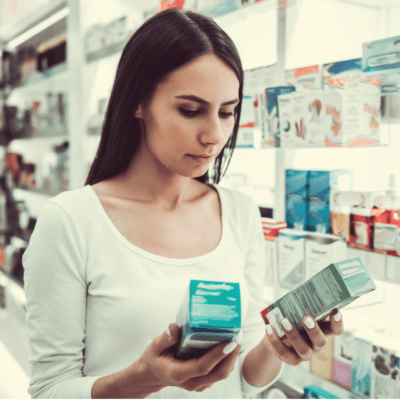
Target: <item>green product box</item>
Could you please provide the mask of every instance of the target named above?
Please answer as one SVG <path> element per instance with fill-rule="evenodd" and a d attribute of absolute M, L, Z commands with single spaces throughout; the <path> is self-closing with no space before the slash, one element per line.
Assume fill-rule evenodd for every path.
<path fill-rule="evenodd" d="M 363 264 L 360 258 L 354 258 L 331 264 L 298 286 L 262 311 L 261 315 L 266 324 L 274 326 L 280 338 L 286 338 L 284 331 L 281 329 L 280 322 L 283 318 L 288 317 L 298 330 L 300 332 L 304 331 L 302 321 L 305 316 L 312 316 L 315 320 L 320 321 L 324 319 L 335 309 L 340 309 L 352 302 L 361 296 L 376 289 L 374 282 Z"/>
<path fill-rule="evenodd" d="M 181 336 L 175 352 L 175 357 L 181 359 L 187 359 L 200 357 L 217 344 L 223 341 L 235 340 L 241 329 L 241 308 L 240 283 L 207 281 L 203 280 L 191 280 L 187 291 L 184 297 L 176 319 L 177 324 L 182 327 L 181 332 Z"/>

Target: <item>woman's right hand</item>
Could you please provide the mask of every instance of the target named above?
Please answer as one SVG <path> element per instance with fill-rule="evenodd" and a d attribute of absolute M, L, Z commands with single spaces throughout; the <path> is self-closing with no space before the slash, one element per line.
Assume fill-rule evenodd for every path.
<path fill-rule="evenodd" d="M 216 345 L 205 354 L 199 358 L 187 360 L 182 360 L 174 358 L 174 347 L 178 343 L 180 335 L 180 327 L 175 323 L 169 325 L 170 334 L 168 335 L 167 331 L 155 338 L 146 349 L 139 361 L 147 376 L 151 379 L 152 383 L 160 387 L 174 386 L 182 388 L 188 391 L 192 391 L 201 392 L 210 387 L 216 382 L 227 378 L 234 368 L 235 363 L 240 351 L 240 346 L 235 342 L 230 341 L 221 343 Z"/>

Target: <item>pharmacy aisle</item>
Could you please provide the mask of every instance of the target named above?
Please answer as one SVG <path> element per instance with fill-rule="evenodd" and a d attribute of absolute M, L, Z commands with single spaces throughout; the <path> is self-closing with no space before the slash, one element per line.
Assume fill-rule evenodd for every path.
<path fill-rule="evenodd" d="M 233 155 L 219 184 L 221 192 L 232 191 L 242 202 L 235 212 L 243 221 L 250 214 L 239 209 L 251 199 L 260 212 L 260 224 L 247 237 L 258 237 L 265 280 L 248 279 L 264 291 L 256 318 L 284 338 L 281 319 L 288 316 L 299 330 L 302 316 L 324 317 L 340 306 L 345 330 L 341 336 L 330 336 L 325 347 L 299 366 L 285 365 L 277 381 L 255 394 L 243 394 L 248 398 L 400 398 L 400 169 L 399 162 L 400 136 L 400 7 L 399 0 L 36 0 L 0 1 L 0 398 L 26 398 L 32 372 L 26 323 L 26 293 L 23 259 L 44 206 L 54 197 L 72 194 L 83 188 L 100 146 L 117 70 L 127 42 L 144 23 L 165 9 L 179 8 L 210 17 L 232 38 L 241 59 L 244 77 L 241 109 Z M 180 317 L 189 324 L 175 356 L 190 357 L 216 343 L 209 308 L 218 314 L 218 339 L 240 339 L 242 305 L 236 281 L 225 273 L 213 285 L 203 281 L 204 275 L 191 277 L 192 286 L 176 285 L 173 295 L 165 294 L 182 306 Z M 200 336 L 192 338 L 196 317 L 179 296 L 183 292 L 197 300 L 203 323 Z M 117 230 L 98 201 L 97 206 L 119 245 L 144 253 Z M 236 112 L 237 108 L 217 113 L 225 124 Z M 234 245 L 229 253 L 233 266 L 241 257 L 234 257 L 241 245 Z M 205 157 L 194 157 L 192 161 L 205 166 Z M 214 295 L 214 309 L 205 294 Z M 187 120 L 196 121 L 198 109 Z M 80 356 L 93 357 L 85 348 Z M 108 160 L 110 169 L 118 160 Z M 83 201 L 75 210 L 83 210 Z M 100 293 L 97 298 L 109 298 Z"/>

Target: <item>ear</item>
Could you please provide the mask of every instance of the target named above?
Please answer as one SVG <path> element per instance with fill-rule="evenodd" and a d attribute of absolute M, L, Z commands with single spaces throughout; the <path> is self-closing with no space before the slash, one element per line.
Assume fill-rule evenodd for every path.
<path fill-rule="evenodd" d="M 143 118 L 143 113 L 142 104 L 139 104 L 138 108 L 137 109 L 134 114 L 134 117 L 139 118 Z"/>

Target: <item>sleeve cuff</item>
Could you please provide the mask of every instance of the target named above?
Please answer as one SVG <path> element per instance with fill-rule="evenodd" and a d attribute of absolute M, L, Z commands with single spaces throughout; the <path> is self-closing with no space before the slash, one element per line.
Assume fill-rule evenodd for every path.
<path fill-rule="evenodd" d="M 272 385 L 279 379 L 282 374 L 283 368 L 284 368 L 284 364 L 282 361 L 282 365 L 280 370 L 277 376 L 270 382 L 266 385 L 262 387 L 256 387 L 249 384 L 245 379 L 242 372 L 241 373 L 241 383 L 242 391 L 244 395 L 249 396 L 256 395 L 262 392 Z"/>

